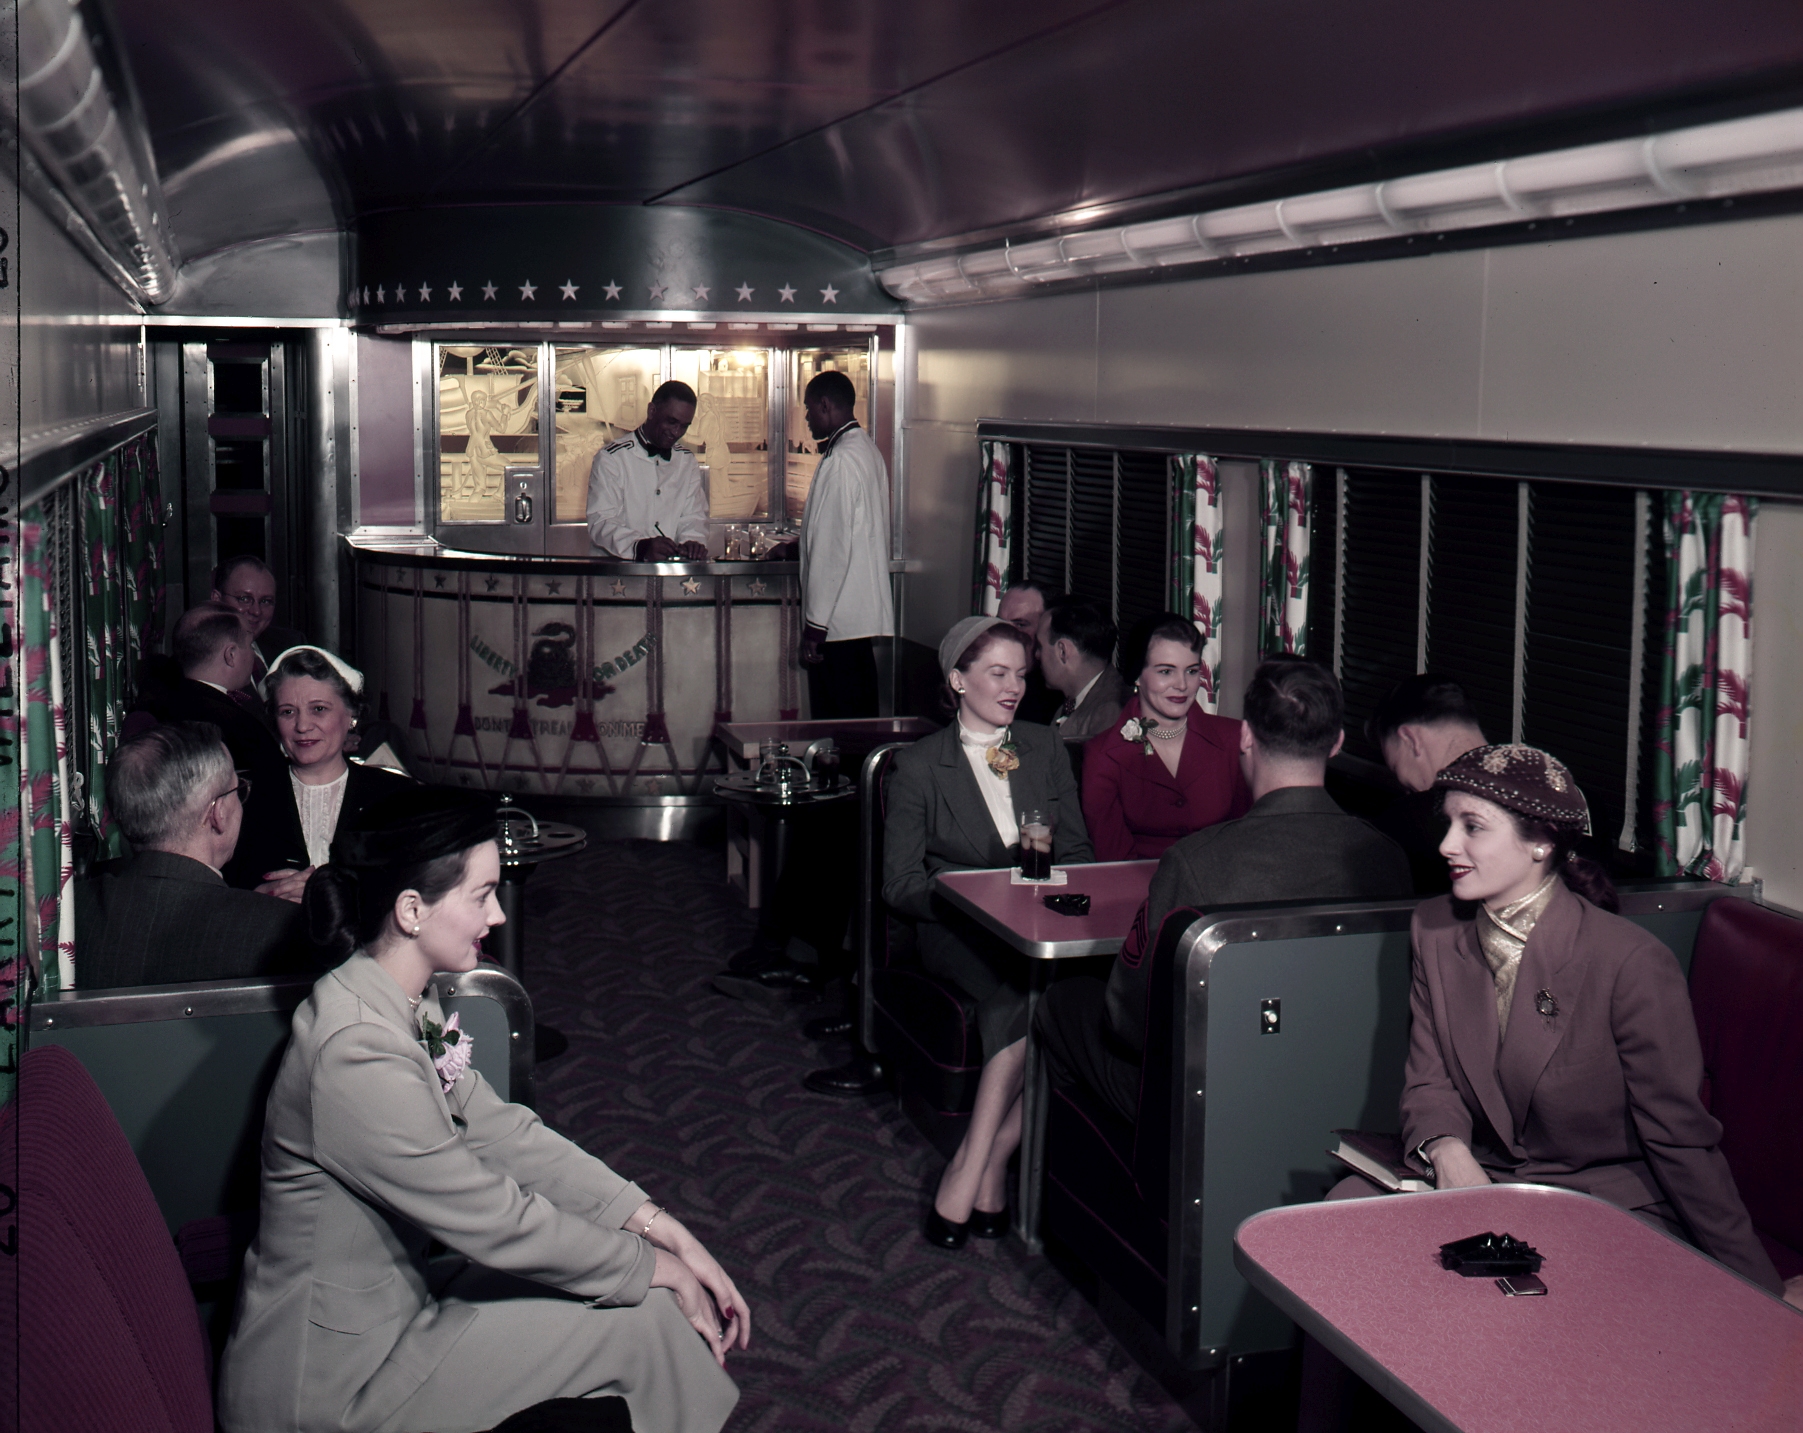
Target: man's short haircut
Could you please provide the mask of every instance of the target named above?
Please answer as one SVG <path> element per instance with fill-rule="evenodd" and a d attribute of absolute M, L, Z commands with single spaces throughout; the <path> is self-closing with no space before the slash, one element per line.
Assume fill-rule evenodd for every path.
<path fill-rule="evenodd" d="M 233 774 L 233 764 L 218 727 L 208 722 L 163 723 L 117 748 L 106 763 L 107 806 L 134 850 L 159 849 L 178 841 L 197 820 L 204 805 L 221 792 Z"/>
<path fill-rule="evenodd" d="M 1366 723 L 1366 736 L 1378 750 L 1405 725 L 1432 726 L 1451 723 L 1481 729 L 1482 724 L 1464 689 L 1457 681 L 1441 673 L 1425 672 L 1404 679 L 1395 685 L 1377 706 Z"/>
<path fill-rule="evenodd" d="M 209 602 L 189 610 L 178 620 L 172 639 L 171 655 L 184 675 L 205 666 L 222 648 L 228 640 L 246 641 L 242 616 L 236 608 Z"/>
<path fill-rule="evenodd" d="M 1049 608 L 1060 595 L 1057 591 L 1046 584 L 1032 579 L 1023 579 L 1009 583 L 1001 595 L 1005 597 L 1010 594 L 1023 591 L 1037 593 L 1040 597 L 1043 605 Z"/>
<path fill-rule="evenodd" d="M 687 384 L 678 380 L 668 380 L 660 385 L 653 394 L 651 400 L 651 406 L 659 406 L 669 402 L 678 402 L 696 406 L 698 401 L 694 390 Z"/>
<path fill-rule="evenodd" d="M 1080 597 L 1064 597 L 1048 604 L 1047 611 L 1050 616 L 1048 631 L 1051 641 L 1070 640 L 1084 655 L 1106 662 L 1113 658 L 1118 633 L 1115 625 L 1101 606 Z"/>
<path fill-rule="evenodd" d="M 1321 760 L 1330 755 L 1343 727 L 1343 699 L 1340 684 L 1329 670 L 1301 656 L 1283 655 L 1268 658 L 1258 667 L 1244 697 L 1243 716 L 1262 749 L 1272 756 Z"/>
<path fill-rule="evenodd" d="M 213 569 L 211 590 L 222 593 L 226 592 L 226 583 L 230 581 L 233 574 L 241 568 L 248 567 L 261 574 L 273 576 L 273 570 L 263 559 L 252 554 L 241 554 L 226 559 Z"/>
<path fill-rule="evenodd" d="M 842 407 L 848 414 L 856 410 L 856 388 L 848 375 L 838 370 L 827 370 L 817 374 L 806 386 L 804 399 L 824 398 Z"/>

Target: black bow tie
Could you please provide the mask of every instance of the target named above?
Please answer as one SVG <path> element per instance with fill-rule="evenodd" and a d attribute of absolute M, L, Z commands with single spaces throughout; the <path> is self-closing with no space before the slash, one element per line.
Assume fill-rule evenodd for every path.
<path fill-rule="evenodd" d="M 672 447 L 659 448 L 652 446 L 641 431 L 634 434 L 646 452 L 667 462 L 672 458 Z"/>

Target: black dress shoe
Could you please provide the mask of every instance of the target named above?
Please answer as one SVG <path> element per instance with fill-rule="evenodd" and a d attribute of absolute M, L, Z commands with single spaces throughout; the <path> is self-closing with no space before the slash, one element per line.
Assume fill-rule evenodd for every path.
<path fill-rule="evenodd" d="M 789 964 L 785 947 L 774 948 L 754 943 L 734 953 L 728 960 L 728 971 L 737 975 L 755 975 L 763 971 Z"/>
<path fill-rule="evenodd" d="M 1004 1238 L 1010 1231 L 1010 1210 L 1005 1207 L 995 1212 L 974 1210 L 967 1224 L 969 1233 L 975 1237 L 994 1240 Z"/>
<path fill-rule="evenodd" d="M 880 1061 L 873 1057 L 860 1054 L 845 1064 L 835 1067 L 813 1071 L 804 1077 L 804 1086 L 813 1092 L 831 1095 L 853 1097 L 870 1095 L 880 1092 L 885 1086 L 885 1071 Z"/>
<path fill-rule="evenodd" d="M 849 1034 L 852 1028 L 852 1020 L 850 1014 L 841 1014 L 817 1017 L 806 1022 L 803 1028 L 803 1032 L 806 1038 L 813 1041 L 819 1041 L 843 1037 Z"/>
<path fill-rule="evenodd" d="M 923 1226 L 923 1236 L 929 1244 L 948 1250 L 956 1250 L 963 1247 L 971 1227 L 969 1223 L 954 1223 L 939 1215 L 935 1208 L 930 1207 Z"/>
<path fill-rule="evenodd" d="M 729 997 L 781 1005 L 811 1002 L 819 997 L 820 979 L 811 969 L 791 962 L 786 963 L 750 975 L 728 972 L 715 976 L 711 984 L 716 991 Z"/>

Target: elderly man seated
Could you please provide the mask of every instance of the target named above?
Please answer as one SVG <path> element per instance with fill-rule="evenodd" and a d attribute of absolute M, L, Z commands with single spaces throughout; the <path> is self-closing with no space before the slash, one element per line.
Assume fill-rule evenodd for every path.
<path fill-rule="evenodd" d="M 238 842 L 246 783 L 239 777 L 217 727 L 207 723 L 176 722 L 159 725 L 115 750 L 107 765 L 107 805 L 134 851 L 129 857 L 102 863 L 76 885 L 77 984 L 84 989 L 306 972 L 313 968 L 301 911 L 294 903 L 227 886 L 220 874 Z"/>
<path fill-rule="evenodd" d="M 1135 1118 L 1145 1033 L 1150 959 L 1164 918 L 1173 910 L 1266 901 L 1398 899 L 1413 894 L 1407 858 L 1395 842 L 1341 809 L 1324 789 L 1327 762 L 1342 743 L 1343 701 L 1339 683 L 1327 669 L 1299 657 L 1279 655 L 1260 664 L 1244 696 L 1240 764 L 1254 802 L 1244 816 L 1204 828 L 1176 842 L 1162 857 L 1143 908 L 1107 979 L 1076 976 L 1057 981 L 1039 1004 L 1036 1023 L 1054 1082 L 1087 1085 L 1127 1120 Z"/>

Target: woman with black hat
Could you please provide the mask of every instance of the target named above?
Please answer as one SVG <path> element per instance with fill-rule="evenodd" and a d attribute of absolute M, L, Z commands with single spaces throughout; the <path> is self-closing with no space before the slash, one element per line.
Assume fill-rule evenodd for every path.
<path fill-rule="evenodd" d="M 500 872 L 492 799 L 419 787 L 380 800 L 333 844 L 331 861 L 310 880 L 303 903 L 315 943 L 339 962 L 301 1006 L 267 1106 L 260 1220 L 223 1364 L 218 1406 L 227 1433 L 449 1433 L 490 1428 L 518 1410 L 552 1398 L 621 1395 L 636 1429 L 715 1433 L 738 1398 L 723 1368 L 726 1351 L 749 1344 L 749 1311 L 730 1278 L 678 1219 L 609 1167 L 543 1126 L 529 1109 L 502 1101 L 470 1065 L 471 1042 L 429 991 L 433 972 L 473 970 L 485 932 L 503 919 L 494 895 Z M 427 1259 L 435 1242 L 452 1257 Z"/>
<path fill-rule="evenodd" d="M 1450 866 L 1453 894 L 1422 903 L 1414 918 L 1413 1030 L 1402 1098 L 1403 1148 L 1441 1189 L 1504 1181 L 1552 1184 L 1599 1196 L 1670 1231 L 1775 1293 L 1783 1286 L 1753 1229 L 1718 1145 L 1722 1128 L 1701 1104 L 1702 1057 L 1683 973 L 1671 952 L 1641 927 L 1616 915 L 1616 893 L 1601 868 L 1572 849 L 1591 830 L 1586 800 L 1564 765 L 1543 751 L 1522 745 L 1488 745 L 1466 752 L 1437 774 L 1450 827 L 1440 849 Z"/>
<path fill-rule="evenodd" d="M 970 1124 L 939 1185 L 924 1237 L 943 1248 L 959 1248 L 970 1234 L 999 1239 L 1009 1228 L 1004 1173 L 1019 1140 L 1026 1029 L 1025 962 L 970 925 L 948 926 L 932 892 L 941 871 L 1008 867 L 1020 845 L 1021 813 L 1036 810 L 1049 819 L 1052 864 L 1073 864 L 1094 860 L 1064 743 L 1048 728 L 1014 720 L 1032 662 L 1026 637 L 1008 621 L 979 615 L 956 623 L 941 642 L 939 656 L 953 723 L 898 754 L 888 790 L 884 840 L 883 898 L 892 911 L 915 922 L 922 966 L 975 999 L 984 1062 Z"/>

